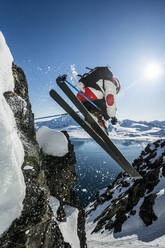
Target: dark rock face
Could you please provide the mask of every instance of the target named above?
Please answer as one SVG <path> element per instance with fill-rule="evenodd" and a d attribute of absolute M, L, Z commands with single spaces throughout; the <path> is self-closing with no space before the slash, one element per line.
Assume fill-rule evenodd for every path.
<path fill-rule="evenodd" d="M 17 67 L 13 62 L 13 74 L 15 85 L 14 92 L 6 92 L 4 95 L 14 114 L 17 125 L 18 130 L 20 131 L 19 134 L 24 147 L 25 154 L 25 158 L 27 154 L 27 156 L 36 157 L 36 154 L 38 154 L 38 145 L 36 141 L 34 126 L 34 119 L 33 121 L 34 116 L 31 109 L 31 105 L 28 94 L 28 87 L 26 78 L 24 73 L 21 68 Z"/>
<path fill-rule="evenodd" d="M 139 216 L 146 226 L 150 225 L 157 220 L 157 216 L 154 212 L 153 206 L 154 206 L 157 194 L 152 192 L 157 185 L 160 181 L 160 178 L 165 176 L 165 140 L 158 140 L 152 144 L 147 146 L 141 154 L 139 158 L 134 161 L 133 165 L 139 172 L 143 177 L 143 179 L 134 181 L 135 180 L 130 178 L 124 173 L 120 173 L 114 182 L 108 187 L 105 190 L 102 194 L 97 194 L 94 202 L 89 206 L 89 211 L 88 209 L 85 216 L 92 216 L 93 213 L 100 208 L 103 209 L 100 213 L 94 220 L 93 222 L 96 223 L 95 227 L 92 232 L 92 233 L 100 231 L 104 233 L 104 230 L 113 230 L 114 233 L 121 232 L 123 223 L 129 218 L 137 214 L 137 212 L 134 208 L 139 204 L 140 200 L 143 200 L 139 208 Z M 103 204 L 106 204 L 104 208 L 102 208 Z"/>
<path fill-rule="evenodd" d="M 150 194 L 149 196 L 145 197 L 143 204 L 141 205 L 139 214 L 140 216 L 143 221 L 147 226 L 153 224 L 151 223 L 154 223 L 152 222 L 157 220 L 157 217 L 155 213 L 154 214 L 153 206 L 155 202 L 156 194 Z"/>
<path fill-rule="evenodd" d="M 75 168 L 76 160 L 75 155 L 73 151 L 73 147 L 69 142 L 69 152 L 63 157 L 56 157 L 42 154 L 42 168 L 44 171 L 46 175 L 48 187 L 49 187 L 51 195 L 57 197 L 58 195 L 58 199 L 61 203 L 75 206 L 77 201 L 75 195 L 74 190 L 73 192 L 72 188 L 77 179 L 75 172 Z"/>
<path fill-rule="evenodd" d="M 64 221 L 65 217 L 65 213 L 63 210 L 63 204 L 70 204 L 76 206 L 78 206 L 77 198 L 72 189 L 72 187 L 76 179 L 75 170 L 75 158 L 72 145 L 70 144 L 69 152 L 65 157 L 60 159 L 53 157 L 45 156 L 40 150 L 36 140 L 34 127 L 33 114 L 31 110 L 31 106 L 28 95 L 28 87 L 25 75 L 22 69 L 13 64 L 13 73 L 15 84 L 15 88 L 14 92 L 6 92 L 5 97 L 13 112 L 15 117 L 19 135 L 23 145 L 25 153 L 24 164 L 22 165 L 22 169 L 26 186 L 26 195 L 23 204 L 23 208 L 21 216 L 13 222 L 9 229 L 0 237 L 0 248 L 16 248 L 20 247 L 29 248 L 71 248 L 71 245 L 65 241 L 57 222 L 54 217 L 54 214 L 49 204 L 49 199 L 51 193 L 53 195 L 60 200 L 61 205 L 58 211 L 59 221 Z M 85 226 L 85 217 L 80 208 L 79 212 L 78 229 L 78 235 L 80 239 L 81 248 L 86 247 Z"/>
<path fill-rule="evenodd" d="M 47 184 L 50 190 L 50 194 L 58 199 L 60 203 L 60 205 L 57 211 L 57 220 L 61 222 L 62 221 L 66 221 L 66 215 L 65 211 L 63 207 L 64 205 L 68 205 L 76 208 L 79 210 L 78 219 L 78 227 L 77 233 L 80 240 L 80 246 L 81 248 L 86 247 L 85 221 L 85 215 L 84 211 L 80 206 L 75 192 L 72 188 L 75 183 L 77 179 L 75 172 L 75 167 L 76 161 L 75 154 L 73 149 L 73 145 L 70 142 L 68 134 L 65 131 L 64 133 L 68 139 L 69 151 L 64 157 L 56 157 L 48 155 L 46 155 L 42 153 L 42 164 L 41 166 L 45 173 L 46 177 Z"/>

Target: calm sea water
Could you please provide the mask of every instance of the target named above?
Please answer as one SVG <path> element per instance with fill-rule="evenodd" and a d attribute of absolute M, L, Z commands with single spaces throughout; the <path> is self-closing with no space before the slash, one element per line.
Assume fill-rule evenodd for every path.
<path fill-rule="evenodd" d="M 92 201 L 95 195 L 98 190 L 102 189 L 111 184 L 116 177 L 122 170 L 100 146 L 96 144 L 93 140 L 89 139 L 85 140 L 81 139 L 72 139 L 71 141 L 74 146 L 77 162 L 76 167 L 76 171 L 78 179 L 74 187 L 78 195 L 81 205 L 85 205 L 91 201 Z M 128 160 L 131 162 L 138 157 L 146 145 L 147 144 L 143 142 L 139 143 L 134 143 L 127 142 L 123 143 L 116 141 L 114 142 L 118 148 Z"/>

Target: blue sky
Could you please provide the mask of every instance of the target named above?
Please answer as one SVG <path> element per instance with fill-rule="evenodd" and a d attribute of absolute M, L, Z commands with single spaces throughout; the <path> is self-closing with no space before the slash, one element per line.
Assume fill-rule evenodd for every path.
<path fill-rule="evenodd" d="M 76 69 L 79 74 L 86 72 L 85 67 L 93 67 L 101 65 L 109 65 L 115 76 L 119 78 L 122 88 L 120 93 L 117 97 L 117 105 L 118 109 L 117 116 L 119 118 L 139 120 L 165 120 L 165 76 L 163 73 L 155 78 L 149 80 L 145 78 L 145 72 L 148 64 L 152 62 L 158 64 L 164 71 L 165 61 L 165 0 L 69 0 L 43 0 L 31 0 L 27 1 L 23 0 L 1 0 L 0 15 L 0 29 L 3 33 L 17 65 L 23 68 L 27 78 L 29 86 L 29 93 L 33 111 L 36 117 L 46 115 L 54 114 L 64 112 L 49 96 L 49 90 L 53 88 L 57 89 L 55 82 L 56 77 L 61 73 L 71 74 L 70 65 L 75 64 Z"/>

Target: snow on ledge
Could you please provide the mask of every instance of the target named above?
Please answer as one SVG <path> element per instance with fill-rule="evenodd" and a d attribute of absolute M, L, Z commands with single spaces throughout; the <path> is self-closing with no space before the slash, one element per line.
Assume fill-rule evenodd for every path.
<path fill-rule="evenodd" d="M 45 153 L 49 155 L 60 157 L 62 157 L 68 153 L 68 141 L 66 137 L 63 133 L 49 128 L 45 126 L 43 126 L 37 130 L 36 138 L 38 142 L 40 147 L 43 151 Z"/>
<path fill-rule="evenodd" d="M 24 160 L 24 150 L 21 142 L 18 136 L 17 131 L 15 120 L 13 113 L 11 109 L 7 103 L 4 97 L 3 93 L 7 91 L 13 91 L 14 87 L 14 80 L 12 74 L 12 66 L 13 58 L 3 36 L 2 32 L 0 32 L 0 234 L 7 230 L 13 221 L 20 216 L 23 207 L 22 203 L 24 199 L 25 195 L 25 186 L 24 179 L 21 168 Z"/>

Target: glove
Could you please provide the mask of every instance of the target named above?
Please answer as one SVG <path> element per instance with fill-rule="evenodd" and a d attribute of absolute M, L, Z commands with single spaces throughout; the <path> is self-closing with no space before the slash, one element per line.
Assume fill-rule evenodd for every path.
<path fill-rule="evenodd" d="M 112 125 L 116 125 L 117 123 L 117 118 L 116 117 L 112 117 L 111 119 L 111 123 Z"/>
<path fill-rule="evenodd" d="M 62 82 L 66 80 L 67 75 L 63 74 L 65 75 L 57 77 L 56 82 L 58 83 Z"/>
<path fill-rule="evenodd" d="M 108 121 L 110 119 L 109 115 L 105 113 L 104 115 L 103 115 L 105 120 Z"/>

